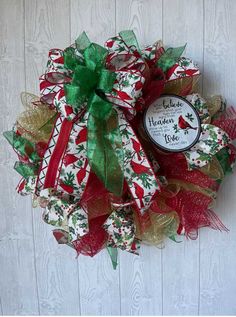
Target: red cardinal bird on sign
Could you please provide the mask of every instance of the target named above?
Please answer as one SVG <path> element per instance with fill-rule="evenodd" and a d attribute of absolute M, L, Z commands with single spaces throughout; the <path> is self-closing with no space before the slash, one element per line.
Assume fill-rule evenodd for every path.
<path fill-rule="evenodd" d="M 140 143 L 135 140 L 136 139 L 131 138 L 132 143 L 134 151 L 135 151 L 138 157 L 139 162 L 141 159 L 141 157 L 139 153 L 140 151 L 141 146 Z"/>
<path fill-rule="evenodd" d="M 131 164 L 131 166 L 133 170 L 136 174 L 141 174 L 145 173 L 149 175 L 153 175 L 152 174 L 150 170 L 151 169 L 147 167 L 135 162 L 132 159 Z"/>
<path fill-rule="evenodd" d="M 197 128 L 198 127 L 193 127 L 184 119 L 182 115 L 181 115 L 178 120 L 178 125 L 180 129 L 186 129 L 184 130 L 189 129 L 191 129 L 196 130 Z"/>
<path fill-rule="evenodd" d="M 144 207 L 143 200 L 142 200 L 144 195 L 144 191 L 142 187 L 135 182 L 133 182 L 135 189 L 135 194 L 140 201 L 140 205 L 142 209 Z"/>
<path fill-rule="evenodd" d="M 87 139 L 87 129 L 86 127 L 84 128 L 79 132 L 75 142 L 77 146 L 78 145 L 81 143 L 85 142 Z"/>
<path fill-rule="evenodd" d="M 81 184 L 81 183 L 85 177 L 86 175 L 86 169 L 88 164 L 88 160 L 86 158 L 85 162 L 84 167 L 80 169 L 80 170 L 77 174 L 76 176 L 77 178 L 78 183 Z"/>

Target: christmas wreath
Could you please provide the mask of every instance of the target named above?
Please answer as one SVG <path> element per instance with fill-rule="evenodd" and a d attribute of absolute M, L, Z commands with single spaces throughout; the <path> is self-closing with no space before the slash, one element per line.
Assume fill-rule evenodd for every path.
<path fill-rule="evenodd" d="M 197 84 L 200 74 L 198 66 L 189 58 L 181 57 L 186 46 L 164 49 L 162 42 L 158 41 L 154 45 L 141 49 L 132 31 L 121 31 L 119 35 L 109 39 L 103 47 L 90 41 L 85 33 L 81 34 L 74 44 L 64 50 L 50 49 L 46 70 L 40 78 L 40 97 L 27 93 L 22 93 L 21 98 L 25 111 L 19 115 L 12 130 L 3 133 L 19 157 L 13 168 L 23 177 L 17 187 L 17 192 L 23 195 L 32 194 L 34 206 L 41 206 L 43 210 L 43 220 L 54 227 L 53 234 L 58 242 L 72 247 L 80 254 L 93 256 L 106 247 L 112 259 L 113 267 L 117 266 L 117 248 L 138 254 L 140 243 L 161 245 L 166 237 L 178 242 L 180 234 L 192 239 L 197 238 L 199 228 L 206 226 L 221 230 L 228 230 L 212 210 L 219 187 L 225 175 L 232 171 L 236 151 L 232 143 L 236 136 L 236 114 L 233 107 L 226 108 L 226 103 L 220 95 L 205 99 L 197 92 Z"/>

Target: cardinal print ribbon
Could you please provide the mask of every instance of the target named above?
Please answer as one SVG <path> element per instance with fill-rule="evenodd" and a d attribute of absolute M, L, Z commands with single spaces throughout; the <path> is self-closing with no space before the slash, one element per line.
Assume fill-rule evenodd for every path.
<path fill-rule="evenodd" d="M 121 53 L 111 52 L 96 44 L 89 42 L 84 32 L 76 42 L 76 46 L 71 46 L 63 52 L 59 50 L 53 50 L 49 52 L 48 68 L 45 75 L 41 76 L 41 98 L 47 100 L 52 100 L 52 105 L 58 110 L 58 115 L 48 147 L 43 160 L 37 182 L 36 193 L 39 194 L 42 189 L 54 187 L 66 194 L 74 195 L 79 202 L 86 188 L 91 170 L 99 177 L 107 189 L 117 195 L 122 195 L 123 181 L 125 180 L 135 203 L 137 210 L 142 214 L 148 209 L 154 196 L 160 191 L 160 185 L 137 137 L 128 121 L 126 116 L 134 116 L 136 103 L 140 99 L 148 67 L 137 48 L 129 45 L 121 38 L 123 49 Z"/>

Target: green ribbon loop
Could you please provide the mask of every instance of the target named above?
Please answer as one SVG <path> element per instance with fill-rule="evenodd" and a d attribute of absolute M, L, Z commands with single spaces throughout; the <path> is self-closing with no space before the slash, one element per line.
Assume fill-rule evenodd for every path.
<path fill-rule="evenodd" d="M 93 117 L 104 121 L 108 119 L 111 113 L 112 109 L 112 104 L 106 101 L 99 96 L 95 93 L 93 93 L 93 94 L 87 105 L 88 111 Z"/>
<path fill-rule="evenodd" d="M 84 57 L 86 66 L 91 70 L 99 72 L 105 66 L 105 62 L 107 54 L 107 50 L 103 47 L 95 43 L 91 43 L 85 50 L 84 53 Z"/>
<path fill-rule="evenodd" d="M 122 146 L 122 139 L 120 133 L 117 111 L 113 109 L 112 104 L 104 100 L 96 94 L 94 94 L 89 104 L 89 109 L 88 107 L 89 114 L 87 126 L 88 131 L 87 150 L 87 155 L 92 169 L 102 181 L 107 189 L 118 196 L 122 196 L 123 186 L 123 162 L 124 160 Z"/>
<path fill-rule="evenodd" d="M 136 37 L 133 31 L 131 30 L 123 30 L 125 31 L 121 31 L 119 34 L 122 38 L 125 43 L 128 47 L 134 46 L 139 52 L 141 51 Z"/>
<path fill-rule="evenodd" d="M 216 157 L 218 160 L 222 168 L 225 175 L 226 175 L 232 172 L 232 168 L 230 163 L 230 159 L 229 148 L 227 147 L 225 147 L 220 150 L 220 151 L 216 153 Z M 221 181 L 220 179 L 219 181 Z"/>
<path fill-rule="evenodd" d="M 13 130 L 11 131 L 7 131 L 3 133 L 4 136 L 11 145 L 19 155 L 28 157 L 31 162 L 37 164 L 41 159 L 38 155 L 36 151 L 35 144 L 22 137 L 19 135 L 17 135 Z"/>
<path fill-rule="evenodd" d="M 7 131 L 3 133 L 4 136 L 18 154 L 23 157 L 27 157 L 30 161 L 30 163 L 17 162 L 15 163 L 14 168 L 18 173 L 26 179 L 30 176 L 32 176 L 36 175 L 39 165 L 39 163 L 41 159 L 37 153 L 36 150 L 36 145 L 33 143 L 24 138 L 17 134 L 12 130 L 13 131 Z"/>
<path fill-rule="evenodd" d="M 91 43 L 86 33 L 83 31 L 79 37 L 77 38 L 75 42 L 77 50 L 82 54 L 84 51 Z"/>
<path fill-rule="evenodd" d="M 158 60 L 157 65 L 158 67 L 162 69 L 163 72 L 165 72 L 173 66 L 178 60 L 181 56 L 185 49 L 186 45 L 185 43 L 185 45 L 180 47 L 174 48 L 168 48 L 161 56 Z"/>
<path fill-rule="evenodd" d="M 99 89 L 107 93 L 111 92 L 112 88 L 113 88 L 114 82 L 116 78 L 116 74 L 106 69 L 102 69 L 100 73 L 100 76 L 99 81 L 97 87 L 97 89 Z"/>
<path fill-rule="evenodd" d="M 102 181 L 107 189 L 119 197 L 122 193 L 123 189 L 123 162 L 124 160 L 122 146 L 122 140 L 119 129 L 119 124 L 117 112 L 111 103 L 106 100 L 106 93 L 111 92 L 116 78 L 116 74 L 110 71 L 105 68 L 106 57 L 108 52 L 105 48 L 97 44 L 90 42 L 86 34 L 84 32 L 76 41 L 76 46 L 83 57 L 79 57 L 76 49 L 71 47 L 64 52 L 65 65 L 73 74 L 72 81 L 68 84 L 64 84 L 64 89 L 67 103 L 72 105 L 73 109 L 77 110 L 82 107 L 85 102 L 87 102 L 87 110 L 89 113 L 87 127 L 88 132 L 87 137 L 87 155 L 91 168 Z"/>
<path fill-rule="evenodd" d="M 71 47 L 69 47 L 65 49 L 63 53 L 64 60 L 64 64 L 65 68 L 70 69 L 68 70 L 74 71 L 78 64 L 83 64 L 83 59 L 79 56 L 76 53 L 76 52 L 75 48 Z"/>
<path fill-rule="evenodd" d="M 16 162 L 14 166 L 14 169 L 22 176 L 26 179 L 27 178 L 31 176 L 35 176 L 37 172 L 37 167 L 35 165 L 31 164 L 26 164 L 22 162 Z"/>
<path fill-rule="evenodd" d="M 80 87 L 72 84 L 64 84 L 64 89 L 66 97 L 67 103 L 71 105 L 75 111 L 80 108 L 85 101 L 85 96 L 81 95 L 81 92 Z"/>

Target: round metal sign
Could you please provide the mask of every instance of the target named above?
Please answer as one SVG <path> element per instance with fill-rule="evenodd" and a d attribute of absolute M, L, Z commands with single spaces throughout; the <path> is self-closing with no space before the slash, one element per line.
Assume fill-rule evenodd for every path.
<path fill-rule="evenodd" d="M 182 152 L 190 148 L 198 141 L 201 131 L 201 124 L 199 116 L 197 112 L 192 105 L 192 104 L 182 97 L 175 95 L 163 95 L 151 104 L 146 111 L 144 117 L 144 126 L 147 133 L 151 140 L 162 150 L 170 152 Z"/>

